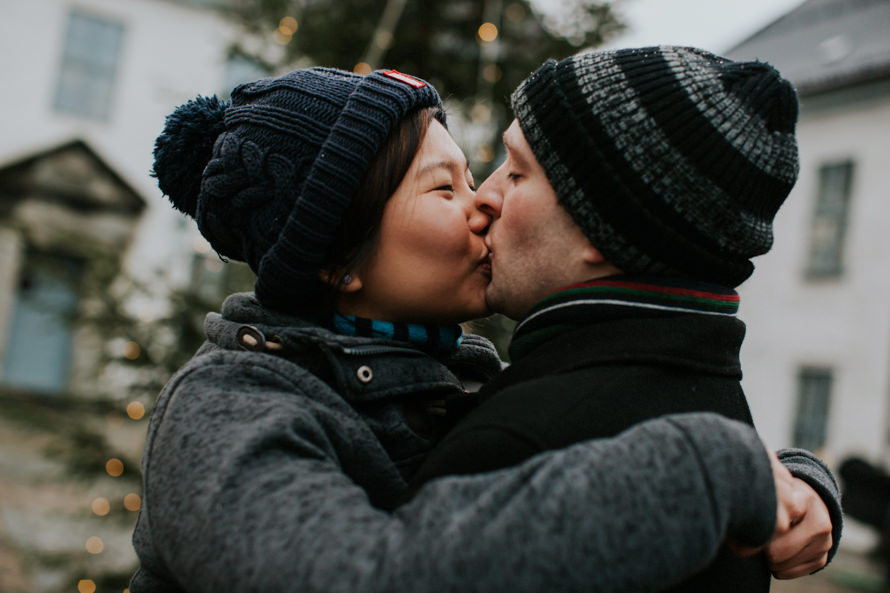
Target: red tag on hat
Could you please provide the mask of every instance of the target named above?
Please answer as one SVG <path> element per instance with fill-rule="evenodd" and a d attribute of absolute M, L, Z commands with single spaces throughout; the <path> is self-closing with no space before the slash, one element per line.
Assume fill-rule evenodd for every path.
<path fill-rule="evenodd" d="M 426 83 L 420 80 L 392 69 L 387 71 L 382 72 L 382 74 L 418 89 L 426 86 Z"/>

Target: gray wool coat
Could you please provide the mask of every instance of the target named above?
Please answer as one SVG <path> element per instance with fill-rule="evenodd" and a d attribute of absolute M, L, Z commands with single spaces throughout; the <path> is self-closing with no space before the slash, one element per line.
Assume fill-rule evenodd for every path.
<path fill-rule="evenodd" d="M 407 426 L 402 401 L 462 394 L 462 379 L 485 380 L 500 366 L 488 342 L 468 335 L 456 354 L 442 361 L 393 341 L 341 336 L 295 318 L 264 310 L 250 294 L 230 296 L 221 313 L 207 316 L 207 342 L 162 390 L 152 415 L 143 462 L 144 502 L 132 540 L 142 563 L 130 586 L 132 593 L 186 592 L 493 592 L 590 591 L 620 593 L 657 590 L 705 566 L 728 535 L 753 545 L 765 542 L 773 530 L 776 503 L 770 462 L 753 428 L 712 414 L 683 414 L 643 423 L 614 438 L 587 442 L 537 456 L 518 466 L 489 474 L 446 478 L 427 484 L 409 504 L 393 509 L 411 474 L 433 443 Z M 254 351 L 241 348 L 259 341 Z"/>

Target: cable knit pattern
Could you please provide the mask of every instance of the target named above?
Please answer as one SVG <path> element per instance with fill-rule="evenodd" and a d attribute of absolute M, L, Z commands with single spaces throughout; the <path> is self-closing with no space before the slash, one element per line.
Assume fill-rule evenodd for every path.
<path fill-rule="evenodd" d="M 310 68 L 241 85 L 233 91 L 230 104 L 200 97 L 174 110 L 156 142 L 154 170 L 162 190 L 180 210 L 195 217 L 202 234 L 220 255 L 247 262 L 257 275 L 256 295 L 268 305 L 298 312 L 313 299 L 319 288 L 318 273 L 342 219 L 370 163 L 395 126 L 412 110 L 442 105 L 436 90 L 424 81 L 398 73 L 377 71 L 365 76 L 328 68 Z"/>

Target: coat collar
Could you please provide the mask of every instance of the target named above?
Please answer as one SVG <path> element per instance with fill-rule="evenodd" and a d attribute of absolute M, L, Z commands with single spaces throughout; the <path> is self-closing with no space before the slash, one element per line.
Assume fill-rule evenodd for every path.
<path fill-rule="evenodd" d="M 291 360 L 325 381 L 350 403 L 369 402 L 425 393 L 430 397 L 443 398 L 463 393 L 462 380 L 486 381 L 500 371 L 501 362 L 489 340 L 467 333 L 457 349 L 445 355 L 434 356 L 399 340 L 342 335 L 320 325 L 318 321 L 268 309 L 262 306 L 251 293 L 240 293 L 228 297 L 223 305 L 221 314 L 209 313 L 205 320 L 205 331 L 211 344 L 227 350 L 250 350 Z M 266 347 L 254 347 L 245 344 L 244 336 L 251 336 Z"/>
<path fill-rule="evenodd" d="M 725 317 L 733 316 L 738 312 L 739 296 L 732 288 L 680 278 L 637 275 L 614 275 L 569 286 L 543 299 L 530 309 L 516 327 L 510 346 L 511 357 L 516 360 L 542 342 L 579 326 L 617 319 L 667 317 L 679 314 Z"/>

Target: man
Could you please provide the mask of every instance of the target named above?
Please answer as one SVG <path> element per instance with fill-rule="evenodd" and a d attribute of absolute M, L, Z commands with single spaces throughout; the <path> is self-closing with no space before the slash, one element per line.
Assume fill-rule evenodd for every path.
<path fill-rule="evenodd" d="M 772 219 L 796 180 L 798 167 L 795 135 L 797 104 L 794 88 L 771 67 L 762 63 L 735 63 L 697 49 L 663 47 L 578 54 L 561 62 L 548 61 L 519 86 L 512 98 L 516 118 L 504 134 L 507 159 L 478 190 L 477 201 L 494 217 L 486 241 L 491 251 L 492 281 L 485 294 L 491 308 L 519 320 L 510 348 L 512 365 L 481 391 L 483 403 L 442 440 L 423 466 L 415 484 L 443 474 L 477 473 L 516 464 L 538 453 L 586 439 L 612 436 L 648 418 L 679 412 L 711 411 L 751 424 L 752 419 L 741 388 L 738 355 L 745 327 L 735 316 L 739 298 L 734 289 L 754 271 L 749 258 L 766 252 L 772 244 Z M 726 547 L 705 571 L 671 589 L 678 591 L 768 591 L 771 572 L 780 578 L 800 577 L 824 566 L 840 535 L 842 520 L 836 483 L 827 468 L 805 451 L 785 450 L 779 455 L 796 476 L 790 483 L 799 502 L 792 527 L 771 542 L 765 553 L 742 559 Z"/>

